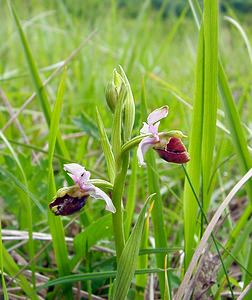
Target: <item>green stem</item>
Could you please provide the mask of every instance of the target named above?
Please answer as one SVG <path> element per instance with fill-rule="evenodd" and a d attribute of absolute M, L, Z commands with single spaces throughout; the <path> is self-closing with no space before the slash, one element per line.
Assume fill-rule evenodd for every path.
<path fill-rule="evenodd" d="M 123 224 L 122 200 L 124 188 L 126 175 L 129 161 L 129 154 L 127 154 L 122 157 L 121 158 L 122 162 L 121 165 L 117 165 L 117 170 L 112 195 L 113 203 L 116 209 L 116 213 L 114 214 L 113 215 L 113 224 L 115 243 L 116 252 L 117 258 L 117 262 L 118 262 L 124 247 L 125 243 L 124 231 Z"/>

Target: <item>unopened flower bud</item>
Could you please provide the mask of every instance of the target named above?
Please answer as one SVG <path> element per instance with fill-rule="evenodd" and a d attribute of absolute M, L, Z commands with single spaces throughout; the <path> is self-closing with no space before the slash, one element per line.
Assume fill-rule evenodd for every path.
<path fill-rule="evenodd" d="M 107 103 L 113 114 L 114 113 L 116 105 L 118 101 L 119 94 L 121 89 L 123 80 L 122 79 L 119 73 L 118 73 L 115 68 L 113 72 L 113 77 L 112 81 L 108 83 L 105 91 L 105 95 Z"/>

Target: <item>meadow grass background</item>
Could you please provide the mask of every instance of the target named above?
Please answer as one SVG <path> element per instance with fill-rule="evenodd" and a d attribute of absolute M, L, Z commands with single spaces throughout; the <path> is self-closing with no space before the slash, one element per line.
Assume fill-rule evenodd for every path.
<path fill-rule="evenodd" d="M 93 177 L 108 180 L 105 162 L 100 143 L 95 117 L 97 106 L 110 137 L 112 124 L 110 112 L 105 100 L 104 91 L 107 83 L 112 77 L 112 70 L 120 64 L 127 75 L 134 95 L 136 108 L 136 119 L 133 133 L 137 135 L 143 120 L 140 114 L 140 108 L 144 83 L 148 112 L 163 105 L 168 105 L 170 109 L 169 116 L 160 124 L 163 130 L 179 129 L 189 136 L 192 125 L 192 110 L 187 107 L 193 104 L 198 33 L 189 5 L 185 3 L 177 13 L 171 10 L 164 16 L 163 6 L 159 9 L 154 8 L 149 1 L 142 1 L 135 6 L 130 2 L 126 5 L 117 5 L 116 1 L 12 1 L 25 33 L 28 43 L 42 79 L 46 79 L 59 64 L 71 54 L 91 32 L 95 31 L 90 40 L 69 64 L 66 71 L 65 88 L 59 127 L 70 157 L 54 157 L 53 164 L 56 188 L 60 188 L 65 180 L 62 168 L 62 162 L 79 162 L 92 172 Z M 28 189 L 32 207 L 32 231 L 49 233 L 47 213 L 49 200 L 48 195 L 48 128 L 39 102 L 37 98 L 18 116 L 19 129 L 15 123 L 3 131 L 17 155 L 24 172 L 27 182 L 23 181 L 13 155 L 1 140 L 0 188 L 2 216 L 2 229 L 24 229 L 24 219 L 29 217 L 24 205 L 26 194 L 22 189 Z M 251 116 L 252 110 L 251 93 L 252 63 L 243 39 L 237 29 L 222 17 L 227 14 L 240 22 L 248 37 L 251 41 L 251 12 L 243 13 L 233 10 L 226 0 L 225 12 L 220 11 L 219 26 L 219 51 L 228 77 L 228 81 L 243 125 L 246 138 L 250 147 L 252 129 Z M 2 91 L 0 104 L 1 114 L 0 123 L 2 128 L 10 118 L 9 105 L 15 112 L 34 91 L 34 87 L 14 21 L 7 4 L 2 0 L 0 14 L 1 23 L 0 34 L 0 86 Z M 110 220 L 105 219 L 103 203 L 90 200 L 84 212 L 78 218 L 66 217 L 62 218 L 66 236 L 74 237 L 89 225 L 101 220 L 101 224 L 96 224 L 93 230 L 100 232 L 95 243 L 111 250 L 113 254 L 108 254 L 98 251 L 89 251 L 80 264 L 75 267 L 75 273 L 102 272 L 114 270 L 115 262 L 113 258 L 114 245 Z M 166 233 L 169 247 L 183 248 L 184 242 L 183 192 L 185 175 L 181 166 L 168 164 L 157 158 L 158 174 L 160 182 Z M 230 134 L 217 127 L 214 157 L 217 169 L 217 174 L 209 208 L 209 216 L 216 210 L 231 188 L 243 174 L 240 170 L 237 156 Z M 245 190 L 241 190 L 234 202 L 239 207 L 230 211 L 217 235 L 224 244 L 229 239 L 231 229 L 237 221 L 234 214 L 242 215 L 248 202 Z M 58 277 L 52 243 L 36 259 L 35 270 L 51 279 Z M 148 194 L 147 175 L 144 169 L 137 168 L 135 220 Z M 104 279 L 97 279 L 83 283 L 82 289 L 92 294 L 107 297 L 109 280 Z M 18 245 L 19 241 L 3 240 L 6 249 L 16 249 L 11 253 L 21 265 L 21 258 L 29 262 L 29 248 L 25 245 Z M 175 268 L 171 277 L 171 284 L 173 289 L 178 286 L 183 274 L 177 253 L 170 255 L 169 265 Z M 54 105 L 61 76 L 58 75 L 45 87 L 52 110 Z M 246 240 L 240 243 L 239 259 L 246 268 L 251 239 L 247 233 Z M 229 125 L 223 113 L 223 106 L 218 98 L 218 119 L 228 131 Z M 67 250 L 70 257 L 77 260 L 76 253 L 71 242 Z M 34 241 L 35 254 L 45 245 L 45 241 Z M 238 284 L 241 279 L 239 271 L 239 276 L 231 275 L 233 285 L 240 291 Z M 155 268 L 154 256 L 149 255 L 148 268 Z M 141 298 L 142 293 L 132 288 L 132 293 L 137 297 Z M 219 300 L 217 285 L 212 289 Z M 60 291 L 52 290 L 51 299 Z M 187 146 L 191 143 L 188 138 L 183 141 Z M 9 286 L 19 286 L 19 283 L 9 283 Z M 128 185 L 131 172 L 129 170 L 127 180 Z M 147 244 L 148 248 L 153 246 L 150 240 Z M 151 224 L 149 236 L 153 236 Z M 158 287 L 155 295 L 158 299 Z M 56 148 L 55 155 L 60 154 Z M 4 269 L 6 261 L 2 261 Z"/>

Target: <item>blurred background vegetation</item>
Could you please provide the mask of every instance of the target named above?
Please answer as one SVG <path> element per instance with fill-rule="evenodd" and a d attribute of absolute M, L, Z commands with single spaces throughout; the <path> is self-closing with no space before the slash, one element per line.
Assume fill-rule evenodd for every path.
<path fill-rule="evenodd" d="M 94 176 L 107 179 L 105 162 L 103 156 L 95 122 L 95 107 L 98 106 L 109 135 L 111 126 L 111 116 L 105 100 L 104 92 L 107 82 L 111 79 L 113 69 L 121 64 L 128 77 L 134 94 L 137 111 L 134 134 L 138 134 L 142 121 L 140 117 L 140 103 L 143 81 L 145 86 L 147 103 L 149 111 L 165 104 L 170 105 L 169 117 L 162 121 L 161 130 L 179 129 L 188 135 L 191 127 L 191 109 L 195 80 L 195 67 L 198 33 L 188 2 L 184 0 L 169 1 L 101 0 L 30 0 L 24 1 L 16 0 L 12 2 L 20 19 L 42 79 L 46 79 L 92 31 L 96 31 L 89 42 L 68 66 L 65 92 L 61 117 L 60 129 L 70 153 L 71 161 L 81 162 Z M 220 53 L 236 103 L 248 137 L 248 144 L 251 143 L 252 118 L 251 83 L 252 70 L 245 43 L 237 29 L 223 17 L 227 15 L 240 22 L 250 41 L 252 36 L 252 0 L 221 0 L 220 5 L 220 32 L 219 41 Z M 21 131 L 13 124 L 3 132 L 12 144 L 25 168 L 31 194 L 36 201 L 33 205 L 34 231 L 47 231 L 48 183 L 47 170 L 47 154 L 40 151 L 47 149 L 48 129 L 38 101 L 35 99 L 18 118 L 30 143 L 38 149 L 39 164 L 31 160 L 32 150 L 26 146 Z M 0 84 L 14 112 L 34 93 L 34 89 L 17 31 L 5 1 L 0 1 Z M 164 214 L 168 238 L 174 246 L 183 245 L 183 206 L 182 201 L 184 174 L 178 165 L 167 165 L 158 161 L 159 173 L 162 183 L 162 195 L 164 202 Z M 20 228 L 20 206 L 12 204 L 19 203 L 22 192 L 12 175 L 17 173 L 17 167 L 6 147 L 1 145 L 0 174 L 0 193 L 5 213 L 3 227 Z M 237 160 L 229 135 L 217 128 L 216 153 L 221 153 L 219 160 L 224 163 L 219 166 L 216 188 L 212 198 L 211 209 L 215 210 L 221 201 L 240 176 Z M 81 215 L 81 225 L 85 226 L 103 215 L 105 206 L 98 201 L 91 204 L 97 208 Z M 55 101 L 60 76 L 56 76 L 46 87 L 51 106 Z M 10 117 L 7 104 L 0 103 L 0 128 L 4 126 Z M 59 161 L 55 160 L 56 187 L 61 187 L 64 177 Z M 137 206 L 141 206 L 146 196 L 147 186 L 139 184 L 137 191 Z M 39 257 L 38 266 L 50 261 L 49 252 Z M 223 112 L 219 110 L 218 118 L 227 128 L 227 122 Z M 93 270 L 105 268 L 112 269 L 111 265 L 96 267 L 95 257 Z M 142 184 L 146 176 L 143 170 L 139 170 Z M 65 235 L 75 236 L 76 232 L 70 228 Z M 228 227 L 222 226 L 221 231 L 228 235 Z M 174 279 L 174 286 L 178 284 L 180 275 Z M 64 226 L 70 219 L 63 219 Z M 11 242 L 6 242 L 8 247 L 12 246 Z M 185 138 L 186 147 L 190 142 Z M 36 241 L 36 248 L 41 245 Z M 77 139 L 73 134 L 79 134 Z M 106 235 L 111 236 L 111 231 Z"/>
<path fill-rule="evenodd" d="M 64 100 L 60 131 L 65 135 L 81 131 L 85 135 L 77 139 L 67 139 L 66 143 L 70 150 L 73 161 L 84 161 L 87 168 L 92 167 L 97 158 L 93 156 L 86 158 L 90 149 L 99 149 L 99 142 L 92 126 L 86 125 L 87 117 L 94 120 L 95 106 L 99 106 L 106 127 L 111 128 L 111 120 L 108 116 L 109 110 L 105 102 L 104 91 L 106 84 L 111 78 L 113 69 L 121 63 L 130 81 L 135 98 L 138 115 L 143 78 L 145 82 L 147 104 L 150 110 L 165 104 L 169 104 L 170 110 L 169 118 L 162 122 L 162 127 L 168 129 L 182 129 L 187 135 L 189 132 L 191 115 L 185 102 L 192 103 L 197 42 L 198 33 L 187 1 L 166 1 L 100 0 L 84 1 L 80 0 L 48 1 L 12 1 L 21 21 L 34 57 L 43 79 L 47 78 L 56 67 L 95 29 L 95 35 L 68 67 L 67 76 L 67 85 Z M 251 79 L 252 70 L 248 61 L 248 54 L 244 43 L 236 28 L 223 19 L 223 15 L 229 15 L 240 21 L 247 34 L 251 37 L 251 1 L 222 0 L 220 4 L 222 8 L 220 15 L 220 51 L 240 113 L 245 122 L 250 126 L 249 111 L 252 111 L 251 93 Z M 0 32 L 0 83 L 14 110 L 21 106 L 34 90 L 22 49 L 15 27 L 6 3 L 2 0 L 0 14 L 1 23 Z M 43 149 L 47 141 L 47 128 L 37 101 L 33 101 L 19 118 L 26 131 L 30 142 Z M 59 80 L 58 76 L 46 87 L 50 101 L 54 103 Z M 5 132 L 10 139 L 22 142 L 23 138 L 15 127 L 11 126 Z M 1 127 L 9 120 L 9 114 L 5 107 L 1 105 Z M 0 190 L 5 199 L 6 186 L 14 190 L 10 182 L 2 182 L 5 188 Z M 134 133 L 138 134 L 141 121 L 137 115 Z M 38 196 L 47 207 L 46 190 Z M 46 186 L 47 182 L 46 174 L 41 174 L 39 181 Z M 18 148 L 24 158 L 31 154 L 23 148 Z M 100 172 L 105 171 L 105 164 L 94 166 Z M 10 197 L 17 198 L 14 192 L 4 203 L 11 205 Z M 217 135 L 217 140 L 223 139 L 221 130 Z M 225 124 L 225 118 L 220 114 L 219 119 Z M 183 192 L 178 185 L 176 189 L 179 194 Z M 37 189 L 37 182 L 30 186 Z M 234 163 L 235 158 L 231 158 L 230 164 Z M 248 108 L 244 111 L 243 104 Z M 174 165 L 171 169 L 178 168 Z"/>

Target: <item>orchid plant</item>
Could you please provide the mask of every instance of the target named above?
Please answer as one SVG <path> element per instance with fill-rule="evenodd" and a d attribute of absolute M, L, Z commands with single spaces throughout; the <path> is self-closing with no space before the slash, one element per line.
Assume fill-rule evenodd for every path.
<path fill-rule="evenodd" d="M 152 111 L 140 131 L 140 135 L 133 138 L 131 137 L 135 118 L 135 106 L 133 97 L 128 80 L 122 68 L 120 68 L 120 74 L 114 70 L 112 83 L 109 84 L 106 93 L 107 102 L 113 115 L 113 121 L 111 143 L 110 142 L 103 125 L 102 119 L 97 108 L 97 123 L 101 139 L 101 143 L 107 165 L 110 182 L 112 189 L 111 198 L 102 190 L 96 186 L 90 178 L 91 174 L 82 166 L 76 163 L 65 164 L 64 169 L 76 184 L 72 186 L 59 189 L 49 206 L 52 212 L 56 215 L 70 215 L 79 211 L 84 207 L 89 197 L 96 199 L 101 199 L 105 201 L 107 210 L 112 213 L 114 234 L 117 259 L 119 259 L 121 255 L 125 245 L 124 229 L 123 196 L 130 159 L 129 150 L 137 146 L 137 154 L 139 166 L 145 166 L 144 155 L 150 149 L 154 149 L 164 161 L 180 164 L 188 162 L 190 158 L 186 149 L 181 140 L 184 135 L 179 131 L 159 132 L 160 120 L 166 118 L 169 110 L 167 105 Z"/>

